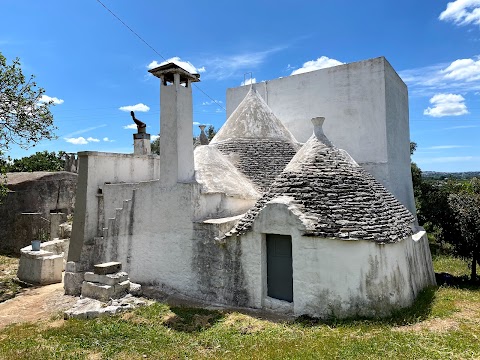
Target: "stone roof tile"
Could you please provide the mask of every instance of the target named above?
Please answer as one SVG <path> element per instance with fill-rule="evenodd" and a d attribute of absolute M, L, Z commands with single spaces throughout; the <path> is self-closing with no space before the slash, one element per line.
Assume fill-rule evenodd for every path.
<path fill-rule="evenodd" d="M 246 96 L 212 140 L 209 145 L 215 147 L 253 183 L 258 191 L 265 192 L 275 179 L 283 170 L 298 150 L 299 146 L 295 139 L 255 90 L 251 89 Z"/>
<path fill-rule="evenodd" d="M 285 169 L 276 179 L 267 191 L 236 225 L 227 236 L 237 233 L 241 234 L 250 230 L 255 219 L 267 203 L 278 197 L 287 197 L 292 199 L 292 203 L 307 217 L 315 220 L 306 222 L 305 236 L 329 237 L 354 240 L 358 239 L 371 240 L 381 243 L 397 242 L 413 234 L 411 225 L 415 217 L 371 175 L 361 167 L 343 150 L 336 148 L 320 136 L 314 134 L 298 152 Z"/>

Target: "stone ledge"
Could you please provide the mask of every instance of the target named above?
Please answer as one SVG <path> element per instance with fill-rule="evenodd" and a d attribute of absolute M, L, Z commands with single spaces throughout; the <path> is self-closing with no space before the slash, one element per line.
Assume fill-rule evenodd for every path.
<path fill-rule="evenodd" d="M 125 281 L 128 280 L 128 274 L 125 272 L 119 272 L 112 274 L 101 275 L 93 273 L 94 272 L 86 272 L 84 277 L 85 281 L 89 282 L 98 283 L 106 285 L 115 285 Z"/>
<path fill-rule="evenodd" d="M 111 300 L 106 304 L 98 300 L 86 298 L 82 299 L 79 299 L 75 305 L 64 313 L 64 319 L 69 319 L 73 318 L 80 319 L 91 319 L 104 316 L 109 316 L 117 314 L 121 312 L 134 309 L 138 307 L 151 305 L 154 302 L 144 299 L 139 299 L 127 294 L 125 297 L 117 300 Z"/>
<path fill-rule="evenodd" d="M 94 265 L 94 273 L 98 275 L 104 275 L 118 273 L 122 268 L 122 264 L 119 262 L 110 262 L 106 263 L 98 264 Z"/>
<path fill-rule="evenodd" d="M 86 281 L 84 281 L 82 285 L 81 294 L 83 297 L 90 298 L 102 301 L 107 301 L 111 299 L 119 298 L 125 295 L 128 291 L 130 286 L 130 282 L 128 280 L 123 282 L 116 285 L 103 285 Z"/>
<path fill-rule="evenodd" d="M 81 294 L 82 284 L 84 280 L 84 273 L 80 272 L 72 272 L 66 271 L 64 275 L 64 289 L 65 295 L 80 296 Z"/>

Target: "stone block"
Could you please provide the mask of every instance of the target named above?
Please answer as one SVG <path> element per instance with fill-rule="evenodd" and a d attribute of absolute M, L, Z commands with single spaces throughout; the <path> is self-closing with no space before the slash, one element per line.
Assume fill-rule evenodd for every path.
<path fill-rule="evenodd" d="M 44 285 L 56 283 L 60 283 L 62 281 L 63 261 L 63 255 L 54 255 L 50 252 L 41 250 L 39 251 L 26 251 L 22 249 L 17 275 L 19 279 L 28 283 L 35 284 Z"/>
<path fill-rule="evenodd" d="M 143 295 L 143 290 L 140 284 L 135 283 L 131 282 L 130 281 L 129 293 L 134 296 L 136 296 L 138 297 Z"/>
<path fill-rule="evenodd" d="M 117 300 L 111 300 L 106 304 L 97 300 L 88 298 L 80 299 L 77 302 L 71 309 L 65 311 L 64 316 L 65 319 L 75 318 L 80 319 L 91 319 L 99 317 L 113 315 L 143 306 L 151 305 L 154 302 L 148 302 L 144 300 L 132 297 L 126 296 Z"/>
<path fill-rule="evenodd" d="M 70 272 L 66 271 L 64 275 L 64 287 L 65 295 L 80 296 L 81 294 L 82 284 L 84 280 L 84 273 L 78 272 Z"/>
<path fill-rule="evenodd" d="M 130 286 L 130 281 L 127 280 L 115 285 L 114 285 L 116 297 L 113 298 L 118 298 L 125 295 L 129 292 Z"/>
<path fill-rule="evenodd" d="M 129 282 L 128 280 L 116 285 L 103 285 L 86 281 L 83 282 L 82 287 L 81 293 L 83 297 L 86 297 L 99 300 L 105 302 L 111 299 L 119 298 L 126 294 L 129 288 Z"/>
<path fill-rule="evenodd" d="M 96 274 L 92 272 L 86 272 L 85 275 L 85 281 L 96 283 L 98 283 L 108 285 L 115 285 L 125 281 L 128 280 L 128 274 L 125 272 L 120 272 L 112 274 L 102 275 Z"/>
<path fill-rule="evenodd" d="M 66 264 L 65 269 L 66 272 L 71 272 L 75 273 L 77 272 L 81 272 L 81 270 L 79 265 L 80 264 L 72 261 L 68 261 Z"/>
<path fill-rule="evenodd" d="M 122 265 L 120 262 L 110 262 L 106 263 L 98 264 L 94 265 L 94 273 L 100 275 L 102 275 L 113 274 L 121 271 Z"/>

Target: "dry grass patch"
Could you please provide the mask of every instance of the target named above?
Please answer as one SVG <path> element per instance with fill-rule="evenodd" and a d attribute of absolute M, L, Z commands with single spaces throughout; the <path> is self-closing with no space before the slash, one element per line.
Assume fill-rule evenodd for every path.
<path fill-rule="evenodd" d="M 242 334 L 252 334 L 257 333 L 263 331 L 267 328 L 278 327 L 278 325 L 274 323 L 264 320 L 255 318 L 248 315 L 243 314 L 235 312 L 227 314 L 223 322 L 223 326 L 229 329 L 234 330 Z"/>
<path fill-rule="evenodd" d="M 394 331 L 407 332 L 412 331 L 414 332 L 427 331 L 439 333 L 446 333 L 450 331 L 455 331 L 459 330 L 459 324 L 457 320 L 450 318 L 448 319 L 435 319 L 427 320 L 420 322 L 416 324 L 398 327 L 393 329 Z"/>

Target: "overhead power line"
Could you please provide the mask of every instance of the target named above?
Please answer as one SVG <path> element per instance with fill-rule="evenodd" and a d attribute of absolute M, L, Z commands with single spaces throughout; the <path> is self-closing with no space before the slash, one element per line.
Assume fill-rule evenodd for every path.
<path fill-rule="evenodd" d="M 164 60 L 167 61 L 167 59 L 163 56 L 154 48 L 146 41 L 136 32 L 130 27 L 112 11 L 103 3 L 99 0 L 96 1 L 101 4 L 106 10 L 120 22 L 131 32 L 145 44 L 159 56 Z"/>
<path fill-rule="evenodd" d="M 135 31 L 129 26 L 119 17 L 111 10 L 100 0 L 95 0 L 101 5 L 114 17 L 131 32 L 140 40 L 159 56 L 165 61 L 167 61 L 167 59 L 161 54 L 143 38 Z M 216 100 L 209 95 L 196 84 L 194 83 L 193 85 L 218 106 L 225 111 L 227 110 Z"/>

